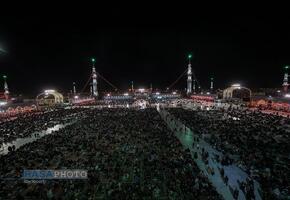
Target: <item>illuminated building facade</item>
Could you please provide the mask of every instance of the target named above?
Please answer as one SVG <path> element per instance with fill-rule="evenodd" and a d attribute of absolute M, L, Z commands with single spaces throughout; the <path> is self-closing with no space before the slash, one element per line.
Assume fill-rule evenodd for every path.
<path fill-rule="evenodd" d="M 231 100 L 232 99 L 239 99 L 245 101 L 250 101 L 251 97 L 251 90 L 245 87 L 243 87 L 239 84 L 233 84 L 232 86 L 228 88 L 223 91 L 223 99 Z"/>
<path fill-rule="evenodd" d="M 40 94 L 36 97 L 37 106 L 41 108 L 52 107 L 56 106 L 57 105 L 63 104 L 64 100 L 63 95 L 55 90 L 46 90 L 42 93 Z"/>

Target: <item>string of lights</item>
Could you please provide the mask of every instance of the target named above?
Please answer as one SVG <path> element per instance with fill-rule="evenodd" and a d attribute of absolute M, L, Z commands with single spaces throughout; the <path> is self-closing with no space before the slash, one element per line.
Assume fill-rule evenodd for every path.
<path fill-rule="evenodd" d="M 97 75 L 101 78 L 112 87 L 116 90 L 118 90 L 118 88 L 106 79 L 97 72 Z"/>
<path fill-rule="evenodd" d="M 185 70 L 174 82 L 167 87 L 168 88 L 170 89 L 172 87 L 186 74 L 187 70 Z"/>
<path fill-rule="evenodd" d="M 85 85 L 81 91 L 81 93 L 83 93 L 90 81 L 92 77 L 91 75 Z"/>

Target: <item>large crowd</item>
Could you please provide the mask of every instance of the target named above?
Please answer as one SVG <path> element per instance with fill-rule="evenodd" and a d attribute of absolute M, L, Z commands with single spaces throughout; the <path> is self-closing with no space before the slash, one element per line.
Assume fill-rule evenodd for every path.
<path fill-rule="evenodd" d="M 42 111 L 27 113 L 20 114 L 7 120 L 0 121 L 0 150 L 2 144 L 10 142 L 18 138 L 22 138 L 30 136 L 34 132 L 40 131 L 54 126 L 58 124 L 64 123 L 69 120 L 70 120 L 69 116 L 71 116 L 76 113 L 80 112 L 80 109 L 59 109 L 51 111 Z"/>
<path fill-rule="evenodd" d="M 179 108 L 169 109 L 169 112 L 186 125 L 191 128 L 194 133 L 198 134 L 215 148 L 223 153 L 229 158 L 230 163 L 235 162 L 241 168 L 247 172 L 250 176 L 261 184 L 264 199 L 272 199 L 281 198 L 290 199 L 290 126 L 290 119 L 281 116 L 265 114 L 258 111 L 251 111 L 244 108 L 242 109 L 230 107 L 226 109 L 217 109 L 209 110 L 205 109 L 187 110 Z M 241 183 L 241 189 L 244 187 Z"/>
<path fill-rule="evenodd" d="M 209 199 L 216 200 L 221 198 L 194 162 L 189 151 L 184 149 L 179 141 L 168 128 L 155 109 L 149 108 L 141 110 L 122 108 L 114 108 L 92 109 L 81 109 L 82 114 L 75 116 L 76 122 L 49 135 L 43 137 L 34 142 L 26 144 L 18 149 L 0 157 L 0 199 Z M 74 180 L 48 181 L 44 183 L 32 184 L 25 183 L 20 179 L 23 169 L 81 169 L 88 170 L 88 180 Z M 41 126 L 34 117 L 24 122 L 11 121 L 20 126 L 25 122 L 29 126 Z M 57 114 L 42 120 L 47 122 L 52 121 L 54 117 L 63 117 Z"/>

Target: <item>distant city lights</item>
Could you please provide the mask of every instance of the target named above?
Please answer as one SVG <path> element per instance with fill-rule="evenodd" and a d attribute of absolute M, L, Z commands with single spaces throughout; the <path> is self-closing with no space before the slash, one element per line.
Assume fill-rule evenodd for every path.
<path fill-rule="evenodd" d="M 175 95 L 177 93 L 175 92 L 171 93 Z"/>
<path fill-rule="evenodd" d="M 79 99 L 79 96 L 75 95 L 77 96 L 74 96 L 74 99 Z"/>
<path fill-rule="evenodd" d="M 141 88 L 137 90 L 140 91 L 142 93 L 146 90 L 144 88 Z"/>
<path fill-rule="evenodd" d="M 52 93 L 56 92 L 56 91 L 52 89 L 49 89 L 44 91 L 46 93 Z"/>
<path fill-rule="evenodd" d="M 236 121 L 236 120 L 240 120 L 240 118 L 234 117 L 231 118 Z"/>
<path fill-rule="evenodd" d="M 124 96 L 128 96 L 129 94 L 128 93 L 124 93 Z"/>
<path fill-rule="evenodd" d="M 236 84 L 232 84 L 231 87 L 234 87 L 238 89 L 241 89 L 241 84 L 237 83 Z"/>
<path fill-rule="evenodd" d="M 241 85 L 237 83 L 236 84 L 232 84 L 232 87 L 241 87 Z"/>
<path fill-rule="evenodd" d="M 286 99 L 287 98 L 290 98 L 290 94 L 285 94 Z"/>
<path fill-rule="evenodd" d="M 0 106 L 3 106 L 7 104 L 7 102 L 3 101 L 1 101 L 0 104 Z"/>

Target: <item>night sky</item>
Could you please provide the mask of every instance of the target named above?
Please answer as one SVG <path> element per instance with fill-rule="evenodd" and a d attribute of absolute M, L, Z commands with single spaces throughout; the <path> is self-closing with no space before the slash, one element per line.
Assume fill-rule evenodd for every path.
<path fill-rule="evenodd" d="M 149 17 L 130 15 L 114 10 L 110 19 L 100 15 L 64 15 L 60 16 L 41 14 L 2 16 L 0 24 L 0 47 L 8 52 L 0 54 L 0 74 L 7 74 L 11 93 L 34 95 L 47 88 L 53 88 L 66 93 L 71 90 L 72 82 L 76 81 L 78 91 L 83 87 L 89 76 L 91 69 L 89 61 L 91 57 L 96 57 L 96 70 L 120 89 L 126 89 L 130 87 L 130 80 L 134 81 L 136 87 L 149 87 L 150 83 L 155 87 L 163 89 L 172 83 L 187 67 L 187 55 L 190 51 L 194 56 L 193 67 L 202 88 L 209 88 L 209 77 L 215 77 L 215 88 L 224 88 L 232 83 L 239 82 L 250 88 L 269 87 L 281 87 L 283 76 L 283 66 L 290 63 L 290 37 L 289 30 L 290 20 L 282 13 L 274 17 L 268 14 L 262 15 L 237 14 L 211 15 L 196 15 L 188 14 L 182 17 Z M 183 90 L 186 86 L 186 76 L 174 88 Z M 99 85 L 101 91 L 111 89 L 102 79 Z"/>

